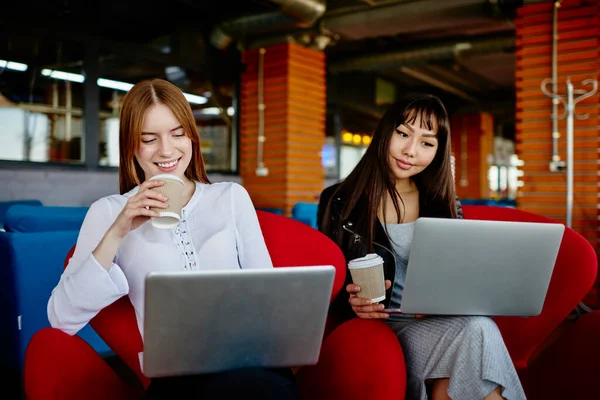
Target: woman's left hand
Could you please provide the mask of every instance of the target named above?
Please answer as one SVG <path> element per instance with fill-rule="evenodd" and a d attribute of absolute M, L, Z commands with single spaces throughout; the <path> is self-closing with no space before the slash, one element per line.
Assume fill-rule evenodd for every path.
<path fill-rule="evenodd" d="M 385 319 L 389 317 L 389 313 L 381 312 L 384 308 L 383 304 L 379 303 L 374 303 L 369 299 L 359 298 L 356 293 L 360 292 L 360 286 L 355 284 L 348 284 L 346 288 L 347 292 L 350 294 L 349 301 L 350 305 L 357 316 L 363 319 Z M 391 281 L 386 279 L 385 284 L 386 290 L 391 287 Z"/>

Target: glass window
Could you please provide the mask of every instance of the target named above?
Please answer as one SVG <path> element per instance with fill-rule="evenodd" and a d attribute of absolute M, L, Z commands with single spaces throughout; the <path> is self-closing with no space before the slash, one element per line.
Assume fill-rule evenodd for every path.
<path fill-rule="evenodd" d="M 231 123 L 234 109 L 230 107 L 224 110 L 228 118 L 221 116 L 221 109 L 214 107 L 200 107 L 194 103 L 190 103 L 192 108 L 201 142 L 201 150 L 207 171 L 232 172 L 236 170 L 235 160 L 233 159 L 235 140 L 232 134 Z M 101 89 L 101 106 L 104 112 L 100 119 L 100 165 L 118 167 L 119 163 L 119 123 L 118 112 L 125 92 L 116 90 L 108 94 L 105 89 Z"/>
<path fill-rule="evenodd" d="M 5 160 L 47 162 L 49 155 L 48 129 L 49 123 L 49 117 L 45 114 L 32 112 L 13 106 L 11 107 L 0 107 L 0 134 L 2 142 L 0 149 L 0 159 Z"/>
<path fill-rule="evenodd" d="M 232 157 L 231 146 L 231 131 L 230 127 L 221 121 L 213 121 L 208 124 L 203 124 L 199 126 L 199 132 L 201 140 L 202 152 L 207 171 L 227 171 L 231 170 Z"/>
<path fill-rule="evenodd" d="M 100 118 L 100 135 L 99 139 L 100 143 L 99 158 L 99 165 L 103 166 L 118 167 L 119 165 L 119 118 L 115 116 Z"/>
<path fill-rule="evenodd" d="M 83 163 L 85 154 L 81 146 L 99 146 L 98 165 L 118 168 L 119 162 L 119 112 L 124 96 L 134 83 L 147 78 L 148 71 L 152 71 L 152 76 L 170 80 L 181 88 L 190 104 L 196 121 L 197 133 L 201 136 L 202 152 L 208 171 L 233 172 L 237 171 L 236 149 L 237 139 L 232 128 L 234 110 L 232 106 L 233 92 L 231 85 L 218 86 L 217 98 L 212 99 L 206 80 L 199 78 L 193 81 L 180 67 L 167 67 L 148 62 L 143 69 L 117 59 L 100 65 L 101 77 L 96 81 L 99 88 L 99 123 L 98 142 L 84 141 L 83 100 L 83 83 L 85 78 L 80 67 L 62 70 L 32 70 L 25 64 L 0 60 L 0 139 L 3 145 L 0 151 L 0 160 L 43 162 Z M 222 107 L 213 107 L 217 103 Z"/>
<path fill-rule="evenodd" d="M 46 69 L 40 74 L 27 71 L 28 67 L 23 63 L 23 70 L 11 69 L 3 65 L 0 59 L 0 139 L 3 144 L 0 150 L 0 160 L 40 162 L 58 162 L 79 163 L 83 161 L 83 155 L 81 149 L 83 131 L 82 114 L 82 83 L 57 80 Z"/>

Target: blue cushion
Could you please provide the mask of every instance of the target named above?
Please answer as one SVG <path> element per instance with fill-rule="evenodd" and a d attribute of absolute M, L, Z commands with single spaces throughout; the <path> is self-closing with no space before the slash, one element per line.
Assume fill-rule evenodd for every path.
<path fill-rule="evenodd" d="M 304 223 L 316 229 L 317 227 L 317 216 L 318 204 L 314 203 L 296 203 L 292 209 L 292 218 L 296 220 Z"/>
<path fill-rule="evenodd" d="M 463 205 L 479 205 L 490 206 L 509 207 L 513 208 L 516 207 L 516 202 L 513 200 L 504 200 L 482 199 L 460 199 L 460 203 Z"/>
<path fill-rule="evenodd" d="M 38 206 L 42 206 L 42 202 L 40 200 L 30 199 L 23 199 L 25 200 L 2 201 L 0 203 L 0 227 L 3 227 L 6 213 L 12 206 L 21 204 L 23 205 Z"/>
<path fill-rule="evenodd" d="M 496 201 L 489 199 L 460 199 L 460 203 L 463 205 L 482 205 L 487 206 L 492 205 L 496 205 Z"/>
<path fill-rule="evenodd" d="M 49 206 L 37 207 L 25 205 L 14 205 L 8 209 L 5 218 L 4 229 L 8 232 L 39 232 L 62 231 L 79 231 L 88 209 L 88 207 L 69 207 Z"/>
<path fill-rule="evenodd" d="M 20 233 L 0 232 L 0 347 L 0 368 L 22 369 L 25 350 L 33 334 L 42 328 L 50 326 L 47 316 L 47 305 L 51 292 L 58 282 L 63 271 L 64 260 L 72 246 L 76 243 L 78 231 Z M 77 333 L 101 354 L 110 354 L 110 349 L 88 325 Z"/>
<path fill-rule="evenodd" d="M 268 212 L 279 215 L 283 215 L 283 210 L 279 208 L 272 208 L 258 207 L 255 209 L 263 211 Z"/>

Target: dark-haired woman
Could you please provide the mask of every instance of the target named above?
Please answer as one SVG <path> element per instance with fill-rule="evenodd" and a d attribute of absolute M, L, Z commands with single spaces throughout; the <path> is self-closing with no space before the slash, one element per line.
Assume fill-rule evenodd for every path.
<path fill-rule="evenodd" d="M 384 319 L 397 335 L 404 351 L 407 373 L 407 399 L 493 400 L 504 399 L 515 400 L 526 399 L 521 384 L 498 328 L 489 317 L 443 317 L 417 318 L 413 316 L 385 313 L 383 309 L 400 307 L 415 220 L 420 217 L 463 218 L 460 205 L 456 198 L 452 174 L 449 119 L 445 107 L 437 97 L 425 93 L 406 96 L 389 108 L 377 126 L 367 151 L 350 175 L 340 183 L 326 189 L 321 194 L 318 217 L 319 229 L 335 241 L 345 254 L 347 261 L 376 251 L 384 260 L 387 293 L 385 302 L 372 304 L 367 300 L 356 297 L 361 288 L 348 281 L 345 293 L 341 293 L 333 304 L 333 312 L 346 318 Z M 431 243 L 431 251 L 436 251 L 436 243 Z"/>

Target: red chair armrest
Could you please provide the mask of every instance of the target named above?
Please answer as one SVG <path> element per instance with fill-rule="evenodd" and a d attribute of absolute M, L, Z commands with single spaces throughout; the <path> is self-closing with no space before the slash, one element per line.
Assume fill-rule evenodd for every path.
<path fill-rule="evenodd" d="M 406 387 L 406 372 L 402 350 L 396 335 L 384 322 L 357 319 L 353 319 L 340 325 L 324 340 L 318 364 L 314 366 L 304 367 L 299 370 L 296 377 L 303 398 L 314 399 L 342 399 L 347 400 L 358 399 L 399 400 L 404 399 Z"/>
<path fill-rule="evenodd" d="M 550 346 L 542 352 L 523 374 L 523 383 L 529 400 L 544 399 L 585 399 L 600 398 L 600 386 L 597 381 L 600 373 L 600 311 L 595 311 L 581 317 L 571 326 Z"/>
<path fill-rule="evenodd" d="M 135 399 L 135 395 L 91 346 L 78 336 L 71 336 L 59 330 L 51 328 L 44 328 L 36 333 L 32 338 L 26 350 L 24 370 L 24 382 L 26 398 L 32 400 L 41 399 L 46 400 L 50 399 L 73 400 L 82 398 L 91 399 Z"/>
<path fill-rule="evenodd" d="M 139 353 L 143 351 L 143 342 L 138 328 L 134 309 L 128 297 L 124 296 L 102 310 L 91 320 L 90 324 L 97 333 L 106 343 L 124 362 L 137 376 L 144 388 L 148 387 L 150 383 L 150 379 L 143 375 L 139 360 Z"/>

